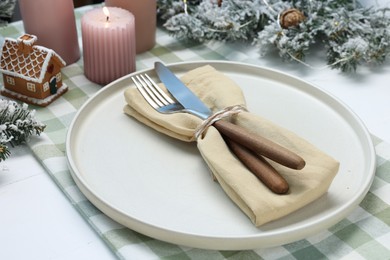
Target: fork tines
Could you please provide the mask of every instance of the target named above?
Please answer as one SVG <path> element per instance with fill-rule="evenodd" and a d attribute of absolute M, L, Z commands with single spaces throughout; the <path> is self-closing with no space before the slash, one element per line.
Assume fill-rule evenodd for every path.
<path fill-rule="evenodd" d="M 134 83 L 141 94 L 150 105 L 155 109 L 168 105 L 176 103 L 146 74 L 141 74 L 136 76 L 131 77 Z"/>

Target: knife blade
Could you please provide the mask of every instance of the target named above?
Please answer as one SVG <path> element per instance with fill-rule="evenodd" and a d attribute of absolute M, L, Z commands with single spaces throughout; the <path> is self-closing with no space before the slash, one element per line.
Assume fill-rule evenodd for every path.
<path fill-rule="evenodd" d="M 303 158 L 282 146 L 258 135 L 250 133 L 244 128 L 223 120 L 219 120 L 213 124 L 218 130 L 222 134 L 237 143 L 245 147 L 253 152 L 264 156 L 280 164 L 290 168 L 299 170 L 305 166 L 305 162 Z M 172 95 L 181 105 L 187 109 L 195 112 L 200 118 L 205 119 L 209 117 L 212 113 L 212 111 L 179 79 L 165 65 L 160 62 L 155 62 L 155 70 L 158 76 L 168 90 Z"/>

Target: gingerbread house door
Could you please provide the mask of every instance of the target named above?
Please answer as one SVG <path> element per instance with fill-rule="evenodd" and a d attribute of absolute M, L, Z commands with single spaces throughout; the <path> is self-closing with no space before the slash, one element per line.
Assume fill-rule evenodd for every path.
<path fill-rule="evenodd" d="M 50 93 L 52 94 L 56 94 L 57 92 L 57 81 L 55 76 L 53 76 L 50 80 L 49 84 L 50 88 Z"/>

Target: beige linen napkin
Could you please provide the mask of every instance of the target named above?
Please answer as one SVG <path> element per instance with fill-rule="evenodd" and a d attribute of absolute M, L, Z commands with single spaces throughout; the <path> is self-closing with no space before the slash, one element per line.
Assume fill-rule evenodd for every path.
<path fill-rule="evenodd" d="M 212 125 L 197 141 L 197 146 L 208 166 L 226 193 L 252 221 L 257 226 L 281 218 L 317 199 L 327 191 L 339 168 L 338 162 L 292 132 L 249 112 L 242 112 L 229 118 L 234 123 L 243 127 L 250 131 L 261 135 L 295 152 L 306 160 L 306 166 L 301 170 L 293 170 L 273 162 L 269 161 L 276 169 L 286 179 L 290 186 L 289 194 L 279 195 L 272 192 L 259 181 L 229 150 L 218 131 Z M 183 141 L 194 141 L 194 131 L 201 124 L 202 120 L 192 115 L 183 113 L 169 114 L 162 114 L 154 110 L 144 99 L 135 88 L 129 87 L 125 92 L 125 97 L 127 104 L 124 108 L 125 113 L 160 132 Z M 229 78 L 208 65 L 193 70 L 187 73 L 182 77 L 182 81 L 215 112 L 232 105 L 245 105 L 245 100 L 240 88 Z"/>

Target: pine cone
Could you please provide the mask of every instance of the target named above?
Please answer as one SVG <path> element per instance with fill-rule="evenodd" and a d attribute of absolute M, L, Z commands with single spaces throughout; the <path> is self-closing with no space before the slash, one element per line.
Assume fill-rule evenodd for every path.
<path fill-rule="evenodd" d="M 279 22 L 282 28 L 286 29 L 290 27 L 295 26 L 302 22 L 306 18 L 304 14 L 300 11 L 298 9 L 292 8 L 282 12 L 280 15 Z"/>

